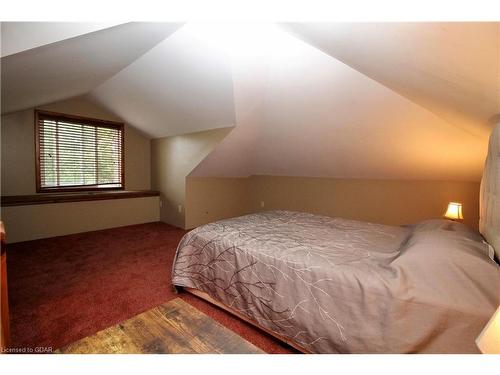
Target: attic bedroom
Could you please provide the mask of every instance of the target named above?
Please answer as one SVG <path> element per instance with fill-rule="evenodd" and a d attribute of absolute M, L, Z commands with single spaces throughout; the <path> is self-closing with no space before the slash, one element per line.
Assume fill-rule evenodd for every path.
<path fill-rule="evenodd" d="M 500 22 L 225 22 L 198 20 L 182 22 L 1 22 L 1 124 L 2 354 L 98 354 L 185 354 L 189 353 L 284 354 L 463 354 L 500 353 L 500 202 Z"/>

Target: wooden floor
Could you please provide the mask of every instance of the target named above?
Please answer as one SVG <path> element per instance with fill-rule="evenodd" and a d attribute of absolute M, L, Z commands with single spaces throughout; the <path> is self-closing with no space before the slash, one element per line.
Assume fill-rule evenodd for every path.
<path fill-rule="evenodd" d="M 174 353 L 178 354 L 191 353 L 198 353 L 202 354 L 215 353 L 264 353 L 263 351 L 207 316 L 179 298 L 177 298 L 162 305 L 134 317 L 128 320 L 61 348 L 56 353 L 88 354 L 95 353 L 120 353 L 135 354 L 158 353 Z"/>

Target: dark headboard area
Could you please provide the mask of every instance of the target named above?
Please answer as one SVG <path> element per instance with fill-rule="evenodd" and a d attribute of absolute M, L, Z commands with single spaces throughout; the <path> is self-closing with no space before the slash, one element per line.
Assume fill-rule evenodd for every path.
<path fill-rule="evenodd" d="M 488 152 L 482 179 L 481 183 L 480 198 L 480 220 L 479 225 L 480 231 L 487 241 L 495 250 L 496 258 L 499 259 L 500 249 L 500 123 L 495 126 L 490 138 Z"/>

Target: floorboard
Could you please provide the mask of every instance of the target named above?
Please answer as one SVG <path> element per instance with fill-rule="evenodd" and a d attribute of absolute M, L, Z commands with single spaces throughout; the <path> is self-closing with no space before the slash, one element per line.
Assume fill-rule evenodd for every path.
<path fill-rule="evenodd" d="M 160 354 L 166 353 L 179 354 L 212 354 L 216 353 L 235 354 L 256 354 L 264 352 L 230 330 L 221 325 L 180 298 L 176 298 L 164 304 L 136 316 L 121 323 L 98 332 L 95 334 L 60 348 L 56 353 L 65 354 L 143 354 L 155 353 Z"/>

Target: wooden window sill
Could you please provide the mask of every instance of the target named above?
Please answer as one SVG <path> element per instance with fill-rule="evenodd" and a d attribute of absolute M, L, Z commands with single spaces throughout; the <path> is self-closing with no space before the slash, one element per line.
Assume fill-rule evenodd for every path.
<path fill-rule="evenodd" d="M 1 199 L 1 206 L 4 207 L 13 206 L 34 205 L 56 203 L 90 201 L 116 199 L 136 198 L 158 196 L 160 195 L 158 191 L 146 190 L 132 191 L 121 190 L 117 191 L 101 191 L 61 193 L 46 193 L 34 195 L 2 196 Z"/>

